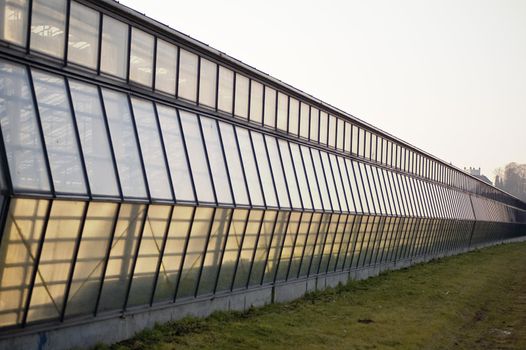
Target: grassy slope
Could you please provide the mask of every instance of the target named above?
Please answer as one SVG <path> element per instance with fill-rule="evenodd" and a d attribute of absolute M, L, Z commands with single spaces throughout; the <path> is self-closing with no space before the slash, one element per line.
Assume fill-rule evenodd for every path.
<path fill-rule="evenodd" d="M 267 349 L 271 348 L 278 349 L 370 349 L 385 348 L 414 349 L 490 349 L 501 348 L 526 349 L 526 254 L 526 243 L 499 246 L 384 274 L 379 277 L 364 281 L 353 282 L 346 286 L 320 293 L 314 293 L 301 300 L 286 304 L 272 305 L 245 313 L 217 313 L 205 320 L 190 318 L 143 332 L 133 339 L 113 346 L 112 349 Z"/>

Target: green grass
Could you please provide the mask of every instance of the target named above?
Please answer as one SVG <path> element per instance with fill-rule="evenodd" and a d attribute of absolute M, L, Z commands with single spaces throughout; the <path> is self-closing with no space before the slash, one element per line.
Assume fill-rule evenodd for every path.
<path fill-rule="evenodd" d="M 152 330 L 142 331 L 135 338 L 113 345 L 111 349 L 289 349 L 381 349 L 385 348 L 406 349 L 526 349 L 526 242 L 498 246 L 383 274 L 370 280 L 352 282 L 347 285 L 321 292 L 312 293 L 300 300 L 285 304 L 276 304 L 242 313 L 216 313 L 206 319 L 186 318 L 180 321 L 157 326 Z M 105 345 L 98 349 L 108 349 Z"/>

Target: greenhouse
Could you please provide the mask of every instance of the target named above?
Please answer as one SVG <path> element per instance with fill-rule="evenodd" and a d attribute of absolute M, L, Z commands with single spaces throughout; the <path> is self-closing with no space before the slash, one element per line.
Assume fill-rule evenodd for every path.
<path fill-rule="evenodd" d="M 328 286 L 333 275 L 342 283 L 364 270 L 378 271 L 501 242 L 526 234 L 526 203 L 361 120 L 111 0 L 0 0 L 0 348 L 32 341 L 46 331 L 50 340 L 54 334 L 142 317 L 146 321 L 129 328 L 135 331 L 163 320 L 178 317 L 176 313 L 204 315 L 215 310 L 192 312 L 192 307 L 221 298 L 231 298 L 223 309 L 240 309 L 275 301 L 277 297 L 303 284 L 304 291 Z M 101 339 L 119 340 L 130 334 L 110 328 Z M 77 337 L 57 346 L 90 345 L 89 339 Z M 253 302 L 247 297 L 262 292 Z M 242 306 L 233 301 L 242 296 Z"/>

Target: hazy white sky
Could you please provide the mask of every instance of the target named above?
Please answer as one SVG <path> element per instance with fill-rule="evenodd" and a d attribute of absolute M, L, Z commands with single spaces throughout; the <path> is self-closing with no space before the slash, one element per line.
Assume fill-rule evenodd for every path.
<path fill-rule="evenodd" d="M 337 1 L 287 0 L 248 1 L 244 0 L 187 0 L 179 1 L 157 0 L 121 0 L 120 2 L 337 107 L 350 113 L 416 146 L 460 167 L 482 167 L 482 172 L 493 180 L 494 169 L 512 161 L 526 163 L 526 0 L 400 0 Z"/>

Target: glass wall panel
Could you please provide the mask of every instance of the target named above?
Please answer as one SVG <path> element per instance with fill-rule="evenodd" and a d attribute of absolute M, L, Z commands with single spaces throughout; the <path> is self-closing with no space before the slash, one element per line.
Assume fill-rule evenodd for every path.
<path fill-rule="evenodd" d="M 320 255 L 320 260 L 318 268 L 316 273 L 326 273 L 329 267 L 330 260 L 336 260 L 336 253 L 334 257 L 332 254 L 334 245 L 336 245 L 337 241 L 337 237 L 336 237 L 338 225 L 339 225 L 340 217 L 344 217 L 340 214 L 332 214 L 328 227 L 326 236 L 323 242 L 321 242 L 319 251 Z"/>
<path fill-rule="evenodd" d="M 2 130 L 4 146 L 14 189 L 21 189 L 45 191 L 51 190 L 46 168 L 46 162 L 41 139 L 30 87 L 25 68 L 0 61 L 0 122 Z"/>
<path fill-rule="evenodd" d="M 319 122 L 319 142 L 323 144 L 328 144 L 328 115 L 325 111 L 320 111 Z"/>
<path fill-rule="evenodd" d="M 129 102 L 127 97 L 124 93 L 103 89 L 102 92 L 104 99 L 104 103 L 116 159 L 123 195 L 128 197 L 145 198 L 147 195 L 138 146 L 131 114 L 129 107 Z"/>
<path fill-rule="evenodd" d="M 217 283 L 217 291 L 221 291 L 230 290 L 234 276 L 236 264 L 241 246 L 249 213 L 249 210 L 239 209 L 235 209 L 230 226 L 222 260 L 222 263 L 220 267 L 220 271 Z"/>
<path fill-rule="evenodd" d="M 258 123 L 262 123 L 263 119 L 263 85 L 260 83 L 253 80 L 250 83 L 250 121 Z"/>
<path fill-rule="evenodd" d="M 345 127 L 345 122 L 341 119 L 338 118 L 337 125 L 337 148 L 341 150 L 345 149 L 344 148 L 344 139 Z"/>
<path fill-rule="evenodd" d="M 286 132 L 288 129 L 288 96 L 280 92 L 278 92 L 277 99 L 277 127 L 278 129 Z"/>
<path fill-rule="evenodd" d="M 308 262 L 307 274 L 310 276 L 318 273 L 323 251 L 324 244 L 326 240 L 329 229 L 329 227 L 331 216 L 337 216 L 336 214 L 334 215 L 327 213 L 322 215 L 321 222 L 316 233 L 316 237 L 314 237 L 314 241 L 310 240 L 308 241 L 304 258 L 304 264 Z M 303 265 L 302 268 L 303 271 Z"/>
<path fill-rule="evenodd" d="M 219 66 L 218 106 L 219 110 L 227 113 L 232 114 L 233 110 L 233 105 L 234 73 L 230 70 L 224 67 Z"/>
<path fill-rule="evenodd" d="M 171 189 L 165 162 L 164 151 L 161 143 L 156 115 L 152 102 L 136 98 L 132 98 L 132 103 L 135 121 L 148 182 L 151 198 L 172 200 Z"/>
<path fill-rule="evenodd" d="M 149 304 L 152 293 L 153 285 L 164 237 L 170 221 L 171 206 L 151 205 L 149 207 L 141 239 L 139 250 L 131 284 L 130 294 L 127 307 Z"/>
<path fill-rule="evenodd" d="M 329 146 L 336 148 L 336 137 L 337 129 L 336 131 L 337 125 L 337 120 L 335 116 L 331 115 L 329 115 L 328 134 L 328 142 Z"/>
<path fill-rule="evenodd" d="M 276 90 L 272 89 L 265 85 L 264 94 L 264 125 L 275 128 L 276 124 Z"/>
<path fill-rule="evenodd" d="M 19 324 L 22 322 L 25 305 L 34 265 L 34 260 L 39 244 L 48 208 L 49 202 L 45 200 L 21 199 L 12 199 L 4 230 L 0 247 L 0 288 L 0 326 L 7 326 Z"/>
<path fill-rule="evenodd" d="M 200 64 L 199 87 L 199 104 L 212 108 L 215 108 L 216 104 L 217 72 L 217 64 L 206 59 L 200 57 Z"/>
<path fill-rule="evenodd" d="M 83 274 L 94 280 L 103 278 L 103 285 L 97 312 L 123 309 L 126 295 L 130 281 L 133 262 L 136 257 L 137 246 L 141 232 L 145 225 L 146 206 L 134 204 L 122 204 L 118 216 L 118 220 L 113 233 L 111 229 L 115 218 L 94 212 L 90 232 L 95 238 L 87 238 L 86 249 L 91 245 L 94 249 L 92 253 L 98 258 L 89 259 L 89 264 L 83 270 Z M 111 245 L 106 269 L 103 273 L 104 260 L 107 253 L 107 248 L 102 246 L 102 235 L 107 236 L 109 230 Z M 82 307 L 82 293 L 79 297 L 79 307 Z M 101 212 L 102 208 L 94 208 Z M 84 241 L 86 232 L 82 235 Z M 93 288 L 95 294 L 97 288 Z"/>
<path fill-rule="evenodd" d="M 369 213 L 374 214 L 376 210 L 375 200 L 374 202 L 375 197 L 373 194 L 374 188 L 371 187 L 371 184 L 368 179 L 368 176 L 365 169 L 365 164 L 356 162 L 354 164 L 354 168 L 357 179 L 357 181 L 362 183 L 363 187 L 363 194 L 362 198 L 366 200 L 368 204 L 368 209 Z"/>
<path fill-rule="evenodd" d="M 39 51 L 58 58 L 63 58 L 64 53 L 65 35 L 65 28 L 67 0 L 33 0 L 32 3 L 31 36 L 30 41 L 32 50 Z"/>
<path fill-rule="evenodd" d="M 57 192 L 86 194 L 87 193 L 77 141 L 77 136 L 75 131 L 65 84 L 63 77 L 49 75 L 42 72 L 32 71 L 35 90 L 42 127 L 55 188 Z"/>
<path fill-rule="evenodd" d="M 58 319 L 61 314 L 64 302 L 64 298 L 76 242 L 79 232 L 86 202 L 60 201 L 54 201 L 52 207 L 46 230 L 45 239 L 43 246 L 29 308 L 27 320 L 29 322 L 47 319 Z"/>
<path fill-rule="evenodd" d="M 352 141 L 352 147 L 351 151 L 352 153 L 357 155 L 358 154 L 359 144 L 359 129 L 357 126 L 353 125 L 352 126 L 352 135 L 351 133 Z"/>
<path fill-rule="evenodd" d="M 224 209 L 218 208 L 216 211 L 206 250 L 206 253 L 203 261 L 203 265 L 198 288 L 197 295 L 204 295 L 213 293 L 215 288 L 216 280 L 222 260 L 222 252 L 229 230 L 233 209 Z"/>
<path fill-rule="evenodd" d="M 320 190 L 323 205 L 323 209 L 328 210 L 332 210 L 331 197 L 330 199 L 329 191 L 327 187 L 327 180 L 324 173 L 320 157 L 319 151 L 315 149 L 311 149 L 311 151 L 314 167 Z M 339 210 L 339 205 L 336 209 L 335 207 L 334 210 Z"/>
<path fill-rule="evenodd" d="M 89 205 L 75 266 L 67 303 L 66 314 L 68 316 L 93 313 L 95 310 L 95 306 L 103 272 L 104 263 L 113 232 L 114 224 L 118 206 L 117 204 L 109 203 L 91 202 Z M 116 308 L 121 308 L 122 304 L 113 306 Z"/>
<path fill-rule="evenodd" d="M 254 254 L 254 258 L 252 262 L 251 271 L 249 278 L 249 286 L 259 285 L 262 282 L 266 259 L 271 243 L 278 212 L 274 211 L 265 211 L 265 212 L 261 226 L 256 242 Z"/>
<path fill-rule="evenodd" d="M 78 129 L 91 192 L 96 195 L 101 195 L 118 196 L 119 192 L 113 164 L 112 156 L 98 91 L 94 85 L 90 85 L 75 81 L 69 81 L 69 85 Z"/>
<path fill-rule="evenodd" d="M 180 299 L 194 296 L 196 291 L 197 283 L 204 253 L 205 251 L 207 240 L 211 232 L 211 227 L 213 220 L 215 209 L 211 208 L 198 207 L 195 212 L 185 256 L 184 257 L 179 283 L 177 287 L 177 298 Z"/>
<path fill-rule="evenodd" d="M 224 149 L 229 151 L 225 153 L 227 167 L 230 177 L 233 192 L 236 204 L 242 204 L 246 205 L 250 204 L 247 188 L 245 182 L 245 178 L 236 141 L 236 137 L 233 126 L 223 122 L 219 122 L 219 127 L 221 135 L 221 138 Z"/>
<path fill-rule="evenodd" d="M 376 134 L 371 134 L 371 154 L 370 158 L 375 161 L 376 161 L 377 157 L 377 138 Z"/>
<path fill-rule="evenodd" d="M 288 143 L 284 140 L 279 139 L 278 144 L 283 166 L 284 178 L 286 181 L 292 207 L 296 209 L 303 209 L 302 205 L 301 198 L 297 181 L 294 167 L 291 155 L 289 150 Z"/>
<path fill-rule="evenodd" d="M 235 106 L 234 113 L 235 115 L 246 119 L 248 118 L 249 94 L 249 79 L 242 75 L 236 73 L 235 92 Z"/>
<path fill-rule="evenodd" d="M 321 214 L 318 213 L 314 214 L 306 212 L 302 212 L 301 219 L 296 238 L 294 242 L 294 246 L 289 266 L 287 273 L 287 280 L 293 279 L 297 278 L 300 273 L 302 258 L 304 252 L 313 215 L 316 217 Z M 316 220 L 313 221 L 316 223 Z"/>
<path fill-rule="evenodd" d="M 256 158 L 256 163 L 260 178 L 266 205 L 268 206 L 277 207 L 278 203 L 276 195 L 276 190 L 274 186 L 274 181 L 272 175 L 271 170 L 263 137 L 263 135 L 257 132 L 251 132 L 251 137 Z"/>
<path fill-rule="evenodd" d="M 177 111 L 173 108 L 158 104 L 157 109 L 167 155 L 172 182 L 177 200 L 190 201 L 195 201 L 192 179 L 189 169 L 189 164 L 187 159 L 178 118 Z"/>
<path fill-rule="evenodd" d="M 154 36 L 132 27 L 131 39 L 130 62 L 130 80 L 146 86 L 151 87 L 153 78 L 154 40 Z"/>
<path fill-rule="evenodd" d="M 156 70 L 155 89 L 167 93 L 171 95 L 175 95 L 176 85 L 178 58 L 177 48 L 176 46 L 157 38 L 156 65 Z"/>
<path fill-rule="evenodd" d="M 339 200 L 339 203 L 343 212 L 348 212 L 349 210 L 347 204 L 347 199 L 344 193 L 344 189 L 342 183 L 342 177 L 340 173 L 336 156 L 332 154 L 329 154 L 331 168 L 334 176 L 334 180 Z M 324 162 L 324 167 L 327 168 L 327 167 Z M 333 201 L 334 203 L 334 198 Z"/>
<path fill-rule="evenodd" d="M 295 99 L 291 97 L 289 100 L 289 118 L 288 132 L 292 134 L 297 136 L 299 133 L 299 104 L 298 100 Z"/>
<path fill-rule="evenodd" d="M 278 265 L 276 268 L 276 274 L 275 281 L 282 281 L 286 280 L 287 275 L 293 253 L 298 232 L 301 220 L 302 212 L 291 212 L 289 217 L 289 221 L 286 227 L 280 228 L 279 220 L 275 232 L 277 233 L 284 232 L 283 242 L 282 246 L 281 253 L 279 253 L 279 260 Z M 270 262 L 270 255 L 269 256 L 269 264 Z"/>
<path fill-rule="evenodd" d="M 187 149 L 198 201 L 203 202 L 216 202 L 213 185 L 211 181 L 207 160 L 207 156 L 202 141 L 202 136 L 198 120 L 195 114 L 180 110 L 180 114 L 181 122 Z"/>
<path fill-rule="evenodd" d="M 337 157 L 339 171 L 340 171 L 342 181 L 347 200 L 347 203 L 349 207 L 348 210 L 351 212 L 361 212 L 361 204 L 357 195 L 354 191 L 351 186 L 351 180 L 354 184 L 354 177 L 351 178 L 352 174 L 349 174 L 346 167 L 344 158 L 340 157 Z"/>
<path fill-rule="evenodd" d="M 125 24 L 117 20 L 107 16 L 103 16 L 103 27 L 101 53 L 101 71 L 125 79 L 127 71 L 128 51 L 128 25 Z"/>
<path fill-rule="evenodd" d="M 339 211 L 341 210 L 340 201 L 344 201 L 344 198 L 339 198 L 336 191 L 335 182 L 336 175 L 333 176 L 331 166 L 328 155 L 324 152 L 320 152 L 324 173 L 327 182 L 327 186 L 329 191 L 329 195 L 331 202 L 333 210 Z"/>
<path fill-rule="evenodd" d="M 309 118 L 310 120 L 310 110 L 309 105 L 305 104 L 304 102 L 300 102 L 300 116 L 299 121 L 300 127 L 299 132 L 299 136 L 305 138 L 309 138 L 309 133 L 310 123 Z"/>
<path fill-rule="evenodd" d="M 266 251 L 266 262 L 263 273 L 263 284 L 275 282 L 274 281 L 276 274 L 285 236 L 287 230 L 290 212 L 281 211 L 277 213 L 277 217 L 273 226 L 273 232 L 270 241 L 268 249 Z M 264 230 L 262 230 L 263 235 Z"/>
<path fill-rule="evenodd" d="M 27 29 L 28 0 L 0 0 L 0 40 L 7 41 L 24 47 L 26 43 Z"/>
<path fill-rule="evenodd" d="M 314 209 L 319 210 L 323 209 L 320 194 L 318 187 L 318 182 L 312 161 L 311 155 L 309 150 L 310 149 L 304 146 L 301 146 L 301 156 L 305 168 L 305 172 L 308 180 L 308 185 L 310 188 L 310 193 L 312 200 Z M 293 152 L 293 156 L 295 163 L 297 162 L 296 157 L 294 153 L 294 149 L 291 143 L 291 148 Z M 297 160 L 300 161 L 300 159 Z M 302 192 L 303 195 L 303 189 Z"/>
<path fill-rule="evenodd" d="M 234 278 L 233 289 L 247 288 L 248 282 L 253 256 L 255 252 L 257 242 L 257 238 L 261 229 L 264 211 L 262 210 L 251 210 L 249 216 L 242 242 L 242 245 L 237 265 L 236 274 Z"/>
<path fill-rule="evenodd" d="M 291 152 L 291 156 L 292 158 L 301 196 L 302 202 L 304 209 L 313 209 L 313 205 L 311 195 L 310 187 L 315 188 L 314 184 L 309 184 L 303 163 L 301 154 L 300 149 L 298 145 L 293 143 L 289 143 L 289 147 Z M 286 153 L 283 151 L 282 155 Z"/>
<path fill-rule="evenodd" d="M 165 248 L 161 263 L 156 287 L 154 297 L 154 303 L 169 301 L 173 301 L 175 294 L 177 282 L 181 266 L 185 245 L 192 223 L 195 207 L 176 206 L 173 211 L 171 221 L 169 225 L 169 231 L 166 239 Z"/>
<path fill-rule="evenodd" d="M 318 142 L 319 140 L 319 135 L 320 131 L 319 122 L 320 117 L 319 116 L 319 110 L 313 107 L 311 107 L 310 112 L 310 140 Z"/>
<path fill-rule="evenodd" d="M 100 13 L 74 1 L 71 1 L 69 24 L 68 47 L 68 61 L 77 64 L 93 69 L 97 69 L 98 59 L 98 49 L 99 29 Z"/>
<path fill-rule="evenodd" d="M 290 208 L 290 203 L 288 193 L 289 192 L 285 181 L 285 177 L 282 166 L 280 156 L 276 139 L 273 137 L 265 134 L 265 140 L 267 148 L 275 184 L 280 208 Z"/>
<path fill-rule="evenodd" d="M 255 161 L 251 142 L 248 130 L 237 127 L 235 128 L 241 154 L 242 161 L 248 187 L 250 193 L 251 205 L 265 205 L 258 173 Z"/>
<path fill-rule="evenodd" d="M 217 120 L 201 116 L 201 122 L 203 133 L 212 173 L 212 177 L 216 191 L 217 201 L 220 203 L 224 203 L 233 204 L 231 188 L 225 164 L 225 158 L 218 132 Z M 241 186 L 245 186 L 242 182 Z"/>
<path fill-rule="evenodd" d="M 362 181 L 359 171 L 357 163 L 352 161 L 348 159 L 345 159 L 348 172 L 351 184 L 352 189 L 356 199 L 356 203 L 360 202 L 360 206 L 361 212 L 365 213 L 369 213 L 369 206 L 367 201 L 367 197 L 364 195 Z"/>
<path fill-rule="evenodd" d="M 197 78 L 198 60 L 198 56 L 194 54 L 183 49 L 180 49 L 179 52 L 180 55 L 178 85 L 178 97 L 192 101 L 196 101 L 197 93 Z"/>

